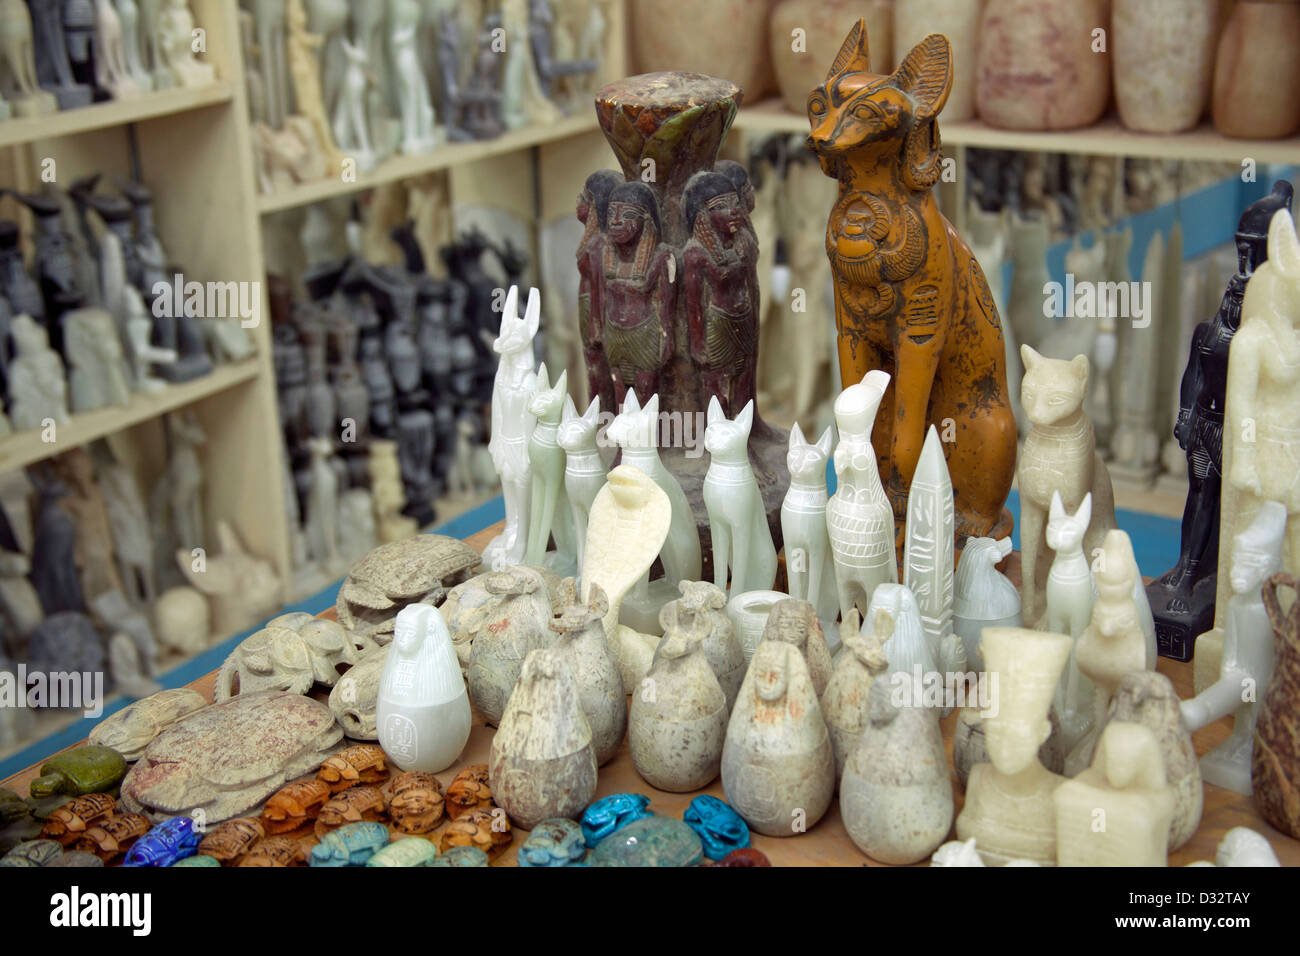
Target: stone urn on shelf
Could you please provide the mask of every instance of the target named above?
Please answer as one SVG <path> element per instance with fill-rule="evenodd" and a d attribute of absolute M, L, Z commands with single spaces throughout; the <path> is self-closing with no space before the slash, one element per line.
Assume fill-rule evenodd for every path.
<path fill-rule="evenodd" d="M 598 121 L 618 161 L 624 179 L 603 197 L 598 219 L 606 224 L 579 253 L 579 269 L 591 278 L 587 357 L 593 388 L 602 409 L 617 411 L 631 392 L 644 402 L 657 393 L 659 458 L 680 484 L 693 511 L 705 558 L 704 579 L 711 578 L 711 539 L 702 490 L 709 459 L 703 452 L 703 428 L 710 400 L 716 396 L 729 419 L 755 398 L 758 361 L 758 242 L 749 216 L 755 195 L 743 166 L 715 158 L 741 103 L 743 91 L 730 81 L 694 73 L 669 72 L 630 77 L 607 85 L 595 96 Z M 786 461 L 787 433 L 768 425 L 755 413 L 748 443 L 749 456 L 775 543 L 780 547 L 780 506 L 789 482 Z"/>
<path fill-rule="evenodd" d="M 773 0 L 637 0 L 629 5 L 629 32 L 632 66 L 644 72 L 664 70 L 708 72 L 731 79 L 746 92 L 752 103 L 761 99 L 773 86 L 772 67 L 766 43 Z"/>
<path fill-rule="evenodd" d="M 801 114 L 805 113 L 809 93 L 824 81 L 827 65 L 833 61 L 846 34 L 860 18 L 866 19 L 873 60 L 879 72 L 886 73 L 892 68 L 891 42 L 894 30 L 895 0 L 779 0 L 772 9 L 768 38 L 771 57 L 781 98 L 787 110 Z M 969 5 L 972 0 L 947 0 Z M 917 0 L 904 0 L 905 6 Z"/>
<path fill-rule="evenodd" d="M 1113 0 L 1111 38 L 1116 99 L 1121 122 L 1126 128 L 1141 132 L 1164 134 L 1182 132 L 1196 126 L 1207 104 L 1214 73 L 1216 41 L 1221 9 L 1221 0 Z"/>
<path fill-rule="evenodd" d="M 1215 128 L 1225 136 L 1238 138 L 1271 139 L 1286 137 L 1300 129 L 1300 64 L 1300 3 L 1295 0 L 1241 0 L 1235 6 L 1219 39 L 1212 93 L 1212 111 Z"/>

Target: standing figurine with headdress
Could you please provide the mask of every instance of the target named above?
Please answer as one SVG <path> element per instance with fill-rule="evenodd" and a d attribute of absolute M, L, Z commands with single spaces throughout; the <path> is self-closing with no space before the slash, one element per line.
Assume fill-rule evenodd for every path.
<path fill-rule="evenodd" d="M 588 374 L 590 396 L 610 396 L 612 387 L 611 374 L 603 352 L 603 328 L 600 298 L 602 269 L 606 242 L 605 232 L 610 194 L 624 180 L 615 170 L 599 170 L 588 177 L 577 200 L 576 215 L 585 228 L 576 252 L 579 276 L 578 299 L 579 330 Z"/>

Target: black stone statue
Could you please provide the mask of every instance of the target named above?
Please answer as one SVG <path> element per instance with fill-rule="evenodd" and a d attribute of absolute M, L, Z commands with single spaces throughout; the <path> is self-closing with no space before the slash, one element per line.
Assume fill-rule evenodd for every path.
<path fill-rule="evenodd" d="M 1159 654 L 1182 662 L 1191 659 L 1196 636 L 1213 627 L 1218 559 L 1224 414 L 1230 343 L 1240 324 L 1242 299 L 1249 278 L 1266 259 L 1269 222 L 1280 208 L 1291 209 L 1292 184 L 1279 180 L 1270 194 L 1250 205 L 1240 219 L 1235 236 L 1239 270 L 1230 281 L 1215 317 L 1196 326 L 1181 387 L 1179 415 L 1175 427 L 1175 437 L 1188 456 L 1189 489 L 1182 521 L 1180 555 L 1177 565 L 1147 586 L 1147 596 L 1155 619 Z"/>

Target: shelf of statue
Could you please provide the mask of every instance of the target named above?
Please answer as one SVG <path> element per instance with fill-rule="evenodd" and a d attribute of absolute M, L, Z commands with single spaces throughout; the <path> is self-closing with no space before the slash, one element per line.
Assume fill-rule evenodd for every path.
<path fill-rule="evenodd" d="M 590 231 L 594 212 L 599 235 L 585 239 L 579 255 L 579 269 L 587 278 L 586 319 L 583 328 L 592 393 L 601 397 L 601 408 L 617 409 L 630 388 L 640 396 L 658 394 L 662 413 L 690 428 L 703 418 L 713 396 L 732 420 L 756 394 L 759 319 L 758 240 L 750 217 L 755 192 L 742 166 L 717 161 L 717 153 L 740 104 L 741 90 L 731 82 L 697 73 L 667 72 L 635 76 L 606 85 L 596 96 L 596 116 L 622 171 L 621 183 L 602 176 L 587 180 L 586 202 L 578 203 Z M 784 432 L 767 425 L 756 410 L 747 446 L 773 539 L 779 541 L 779 508 L 786 484 Z M 702 488 L 708 464 L 698 452 L 699 436 L 663 446 L 663 465 L 680 483 L 703 546 L 704 576 L 711 578 L 712 551 Z"/>
<path fill-rule="evenodd" d="M 986 669 L 997 676 L 999 705 L 995 713 L 986 712 L 982 719 L 990 761 L 971 768 L 964 806 L 955 823 L 958 840 L 976 839 L 981 857 L 987 865 L 1001 865 L 1013 859 L 1026 859 L 1048 867 L 1057 860 L 1056 812 L 1052 794 L 1066 779 L 1046 770 L 1037 753 L 1052 731 L 1048 714 L 1059 679 L 1072 653 L 1068 636 L 1017 628 L 985 628 L 982 646 Z"/>
<path fill-rule="evenodd" d="M 1220 500 L 1223 489 L 1223 434 L 1230 346 L 1240 324 L 1243 297 L 1249 277 L 1267 260 L 1269 223 L 1276 209 L 1291 207 L 1292 187 L 1285 181 L 1276 182 L 1270 194 L 1250 205 L 1241 216 L 1235 234 L 1237 266 L 1214 316 L 1196 327 L 1181 383 L 1175 437 L 1186 454 L 1188 487 L 1182 522 L 1179 557 L 1176 565 L 1146 588 L 1155 619 L 1161 655 L 1177 660 L 1191 659 L 1195 637 L 1215 627 L 1219 643 L 1229 607 L 1223 572 L 1230 570 L 1231 555 L 1220 561 Z"/>
<path fill-rule="evenodd" d="M 901 543 L 908 494 L 929 425 L 956 430 L 947 457 L 955 491 L 955 525 L 958 545 L 968 537 L 1009 534 L 1012 516 L 1003 508 L 1015 474 L 1016 426 L 1009 400 L 1005 351 L 997 309 L 983 273 L 971 252 L 939 211 L 932 190 L 943 169 L 937 121 L 952 88 L 953 70 L 950 42 L 941 35 L 930 35 L 901 58 L 897 71 L 886 77 L 871 74 L 865 21 L 860 21 L 846 38 L 823 84 L 809 95 L 810 148 L 821 158 L 825 172 L 840 181 L 839 197 L 830 213 L 826 239 L 835 281 L 841 377 L 845 385 L 858 382 L 869 369 L 893 369 L 895 387 L 873 429 L 879 469 L 892 509 L 897 540 Z"/>
<path fill-rule="evenodd" d="M 1085 495 L 1091 494 L 1090 519 L 1082 544 L 1085 555 L 1093 554 L 1107 531 L 1115 527 L 1113 494 L 1107 469 L 1096 447 L 1092 425 L 1083 409 L 1090 373 L 1088 356 L 1080 355 L 1069 361 L 1044 358 L 1028 345 L 1020 346 L 1025 368 L 1020 397 L 1031 426 L 1020 456 L 1018 474 L 1021 509 L 1021 542 L 1022 554 L 1021 613 L 1025 622 L 1038 622 L 1044 612 L 1045 587 L 1052 560 L 1045 536 L 1052 496 L 1059 493 L 1063 506 L 1071 513 L 1078 513 Z"/>

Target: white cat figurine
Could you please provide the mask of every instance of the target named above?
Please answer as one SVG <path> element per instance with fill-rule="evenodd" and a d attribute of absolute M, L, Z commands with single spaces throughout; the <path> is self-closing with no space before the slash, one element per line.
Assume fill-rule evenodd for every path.
<path fill-rule="evenodd" d="M 826 521 L 827 498 L 826 465 L 833 447 L 834 426 L 829 426 L 815 443 L 807 442 L 797 422 L 790 432 L 787 466 L 790 474 L 790 485 L 782 504 L 781 519 L 790 596 L 813 602 L 820 620 L 833 622 L 839 611 L 835 586 L 834 569 Z"/>
<path fill-rule="evenodd" d="M 557 441 L 563 401 L 567 399 L 567 370 L 561 373 L 554 386 L 550 385 L 546 365 L 542 363 L 538 372 L 534 392 L 527 405 L 528 413 L 535 419 L 535 427 L 529 439 L 529 457 L 531 476 L 530 518 L 525 563 L 535 566 L 546 562 L 549 538 L 554 535 L 556 551 L 550 565 L 564 573 L 577 570 L 578 565 L 570 512 L 567 506 L 564 482 L 566 455 Z"/>
<path fill-rule="evenodd" d="M 564 483 L 574 531 L 577 566 L 581 569 L 584 558 L 587 528 L 592 501 L 606 482 L 607 468 L 597 446 L 597 430 L 600 413 L 600 397 L 596 395 L 582 416 L 578 414 L 571 398 L 566 394 L 557 439 L 566 456 Z"/>
<path fill-rule="evenodd" d="M 775 580 L 777 557 L 762 498 L 748 458 L 748 440 L 753 420 L 753 400 L 749 401 L 734 420 L 728 420 L 715 395 L 708 406 L 705 446 L 711 457 L 703 488 L 703 495 L 709 519 L 713 548 L 714 583 L 719 589 L 726 590 L 730 568 L 732 593 L 740 593 L 771 588 Z"/>

